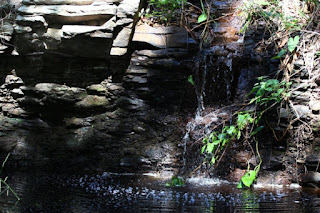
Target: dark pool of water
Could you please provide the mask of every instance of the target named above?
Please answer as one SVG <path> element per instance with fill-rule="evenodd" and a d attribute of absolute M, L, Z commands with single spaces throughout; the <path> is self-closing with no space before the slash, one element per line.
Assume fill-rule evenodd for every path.
<path fill-rule="evenodd" d="M 113 174 L 109 173 L 90 175 L 47 175 L 39 174 L 20 174 L 9 174 L 9 182 L 21 198 L 21 201 L 15 205 L 15 199 L 12 194 L 6 195 L 2 194 L 0 198 L 0 209 L 4 212 L 53 212 L 51 213 L 107 212 L 224 212 L 320 212 L 320 194 L 317 190 L 292 188 L 281 188 L 268 186 L 267 188 L 257 188 L 250 190 L 245 190 L 237 189 L 235 184 L 221 181 L 205 179 L 192 179 L 183 187 L 165 187 L 165 181 L 146 176 L 129 174 L 125 175 Z"/>

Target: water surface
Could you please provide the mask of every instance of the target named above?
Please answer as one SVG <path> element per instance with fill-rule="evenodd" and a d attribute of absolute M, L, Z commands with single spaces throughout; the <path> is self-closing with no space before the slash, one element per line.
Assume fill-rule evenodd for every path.
<path fill-rule="evenodd" d="M 283 188 L 276 186 L 261 187 L 250 190 L 246 190 L 236 189 L 235 183 L 231 183 L 214 179 L 190 179 L 184 187 L 165 187 L 166 181 L 153 177 L 143 175 L 106 173 L 96 174 L 77 175 L 63 174 L 58 175 L 38 174 L 34 175 L 20 173 L 9 175 L 9 182 L 21 198 L 21 201 L 15 206 L 15 198 L 11 195 L 1 195 L 0 200 L 0 207 L 3 212 L 50 212 L 54 213 L 105 212 L 293 212 L 316 212 L 320 211 L 316 206 L 320 201 L 318 198 L 319 193 L 315 190 L 296 188 Z"/>

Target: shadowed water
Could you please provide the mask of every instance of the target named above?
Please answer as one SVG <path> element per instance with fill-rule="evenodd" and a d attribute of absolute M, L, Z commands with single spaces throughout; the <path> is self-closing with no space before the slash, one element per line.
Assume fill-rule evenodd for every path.
<path fill-rule="evenodd" d="M 0 206 L 2 212 L 70 212 L 74 213 L 83 212 L 317 212 L 316 206 L 317 192 L 303 190 L 299 188 L 286 188 L 277 187 L 259 188 L 251 190 L 246 190 L 236 189 L 235 183 L 231 183 L 214 179 L 189 179 L 184 187 L 165 187 L 165 180 L 160 180 L 154 177 L 130 174 L 122 174 L 105 173 L 97 175 L 39 175 L 15 174 L 10 176 L 9 182 L 22 199 L 17 205 L 14 205 L 15 201 L 13 196 L 1 195 Z"/>

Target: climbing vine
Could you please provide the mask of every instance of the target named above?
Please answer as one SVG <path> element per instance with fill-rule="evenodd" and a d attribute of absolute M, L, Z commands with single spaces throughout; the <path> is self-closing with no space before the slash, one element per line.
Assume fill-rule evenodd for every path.
<path fill-rule="evenodd" d="M 249 95 L 254 94 L 253 98 L 250 99 L 241 110 L 233 114 L 232 119 L 233 121 L 231 125 L 224 125 L 224 122 L 214 129 L 221 129 L 213 132 L 203 138 L 202 154 L 205 156 L 205 161 L 212 165 L 218 166 L 226 150 L 231 142 L 242 140 L 247 141 L 253 153 L 254 151 L 250 143 L 256 142 L 256 154 L 259 158 L 259 162 L 255 168 L 251 169 L 249 163 L 247 171 L 241 179 L 238 188 L 246 187 L 250 187 L 256 179 L 262 162 L 259 152 L 256 134 L 266 127 L 261 125 L 263 116 L 267 112 L 284 101 L 294 113 L 295 117 L 288 121 L 289 122 L 287 130 L 283 134 L 282 139 L 292 124 L 298 120 L 305 124 L 300 118 L 293 105 L 291 99 L 292 94 L 297 88 L 292 87 L 291 77 L 298 73 L 293 73 L 293 64 L 306 45 L 306 36 L 312 37 L 316 33 L 306 28 L 310 28 L 311 23 L 318 19 L 317 15 L 319 12 L 319 1 L 307 1 L 303 2 L 308 10 L 302 8 L 298 12 L 286 11 L 289 9 L 284 6 L 282 1 L 246 0 L 239 10 L 239 14 L 244 17 L 245 23 L 240 32 L 244 34 L 252 23 L 261 19 L 266 25 L 266 30 L 270 35 L 269 41 L 263 41 L 263 45 L 268 46 L 272 46 L 275 50 L 275 56 L 270 60 L 279 60 L 281 65 L 278 73 L 271 80 L 267 77 L 260 77 Z M 313 67 L 314 60 L 308 62 L 309 66 Z M 313 59 L 317 58 L 317 50 L 313 54 Z M 274 134 L 274 130 L 269 125 L 267 126 Z M 275 134 L 275 140 L 279 140 Z"/>
<path fill-rule="evenodd" d="M 269 79 L 266 77 L 260 77 L 258 83 L 256 83 L 251 92 L 255 96 L 247 103 L 254 106 L 252 110 L 245 110 L 236 112 L 233 116 L 236 118 L 233 125 L 227 125 L 223 126 L 221 131 L 215 131 L 211 133 L 203 138 L 202 154 L 204 154 L 206 161 L 213 165 L 220 160 L 231 141 L 243 138 L 247 141 L 254 140 L 257 142 L 255 137 L 257 133 L 261 131 L 265 126 L 260 125 L 263 114 L 289 96 L 291 82 L 280 82 L 276 79 Z M 252 184 L 247 184 L 247 179 L 254 180 L 260 168 L 261 158 L 259 157 L 260 161 L 258 165 L 254 170 L 250 170 L 249 168 L 242 181 L 246 186 L 250 186 Z M 258 153 L 258 144 L 255 149 Z"/>

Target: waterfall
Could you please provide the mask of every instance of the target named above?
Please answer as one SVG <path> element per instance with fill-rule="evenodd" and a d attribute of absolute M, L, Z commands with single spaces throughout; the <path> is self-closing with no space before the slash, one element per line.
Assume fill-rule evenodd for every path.
<path fill-rule="evenodd" d="M 208 66 L 207 62 L 208 50 L 204 49 L 201 49 L 195 57 L 195 64 L 194 68 L 195 72 L 195 91 L 197 99 L 197 103 L 196 116 L 200 117 L 202 112 L 204 109 L 204 101 L 205 93 L 206 79 Z"/>

